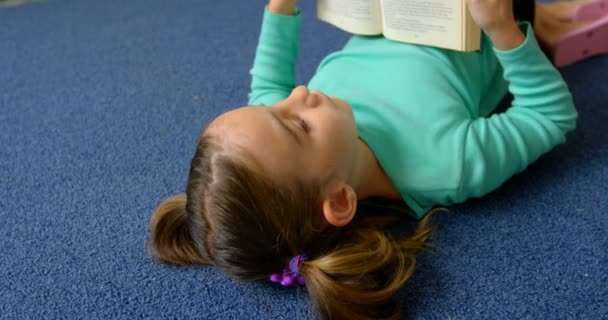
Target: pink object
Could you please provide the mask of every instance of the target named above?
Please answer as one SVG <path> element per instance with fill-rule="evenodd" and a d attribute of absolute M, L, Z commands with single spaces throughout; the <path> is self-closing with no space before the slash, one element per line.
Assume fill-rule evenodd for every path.
<path fill-rule="evenodd" d="M 579 21 L 592 20 L 602 17 L 600 16 L 608 15 L 608 0 L 595 0 L 580 5 L 576 8 L 573 14 L 572 19 L 575 21 Z"/>
<path fill-rule="evenodd" d="M 587 25 L 564 35 L 558 40 L 557 44 L 553 50 L 553 60 L 556 66 L 562 67 L 592 56 L 608 53 L 608 15 L 607 15 Z"/>

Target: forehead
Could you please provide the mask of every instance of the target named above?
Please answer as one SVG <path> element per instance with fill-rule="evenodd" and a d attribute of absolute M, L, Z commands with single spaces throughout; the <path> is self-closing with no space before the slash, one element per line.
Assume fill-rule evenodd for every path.
<path fill-rule="evenodd" d="M 265 170 L 279 174 L 287 174 L 297 168 L 297 160 L 295 147 L 270 114 L 268 107 L 248 106 L 235 109 L 225 113 L 213 121 L 205 131 L 220 138 L 221 144 L 228 152 L 237 155 L 245 152 Z"/>

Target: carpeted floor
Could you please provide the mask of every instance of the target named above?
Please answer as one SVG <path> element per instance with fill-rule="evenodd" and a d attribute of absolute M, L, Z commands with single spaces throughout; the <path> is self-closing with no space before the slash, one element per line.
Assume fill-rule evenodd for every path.
<path fill-rule="evenodd" d="M 0 314 L 1 319 L 314 319 L 305 290 L 262 284 L 239 284 L 211 268 L 178 268 L 153 262 L 146 253 L 149 215 L 162 199 L 184 190 L 189 163 L 198 134 L 205 123 L 223 111 L 246 103 L 249 75 L 265 2 L 234 0 L 132 0 L 128 1 L 54 0 L 0 8 Z M 399 295 L 403 308 L 414 319 L 608 319 L 608 69 L 608 55 L 562 69 L 564 77 L 571 86 L 580 115 L 579 127 L 566 142 L 489 196 L 450 208 L 451 212 L 436 218 L 439 229 L 434 239 L 440 250 L 423 256 L 413 277 Z M 316 20 L 313 0 L 301 0 L 304 17 L 297 77 L 298 83 L 305 84 L 322 58 L 343 45 L 349 35 Z"/>

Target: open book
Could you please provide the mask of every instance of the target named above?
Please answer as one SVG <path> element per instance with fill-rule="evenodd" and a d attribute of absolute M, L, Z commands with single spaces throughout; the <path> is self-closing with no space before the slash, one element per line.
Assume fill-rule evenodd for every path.
<path fill-rule="evenodd" d="M 432 46 L 461 51 L 475 51 L 480 49 L 481 35 L 480 28 L 475 24 L 466 7 L 466 0 L 317 0 L 317 15 L 319 19 L 351 33 L 365 35 L 377 35 L 382 34 L 388 39 L 398 41 Z"/>

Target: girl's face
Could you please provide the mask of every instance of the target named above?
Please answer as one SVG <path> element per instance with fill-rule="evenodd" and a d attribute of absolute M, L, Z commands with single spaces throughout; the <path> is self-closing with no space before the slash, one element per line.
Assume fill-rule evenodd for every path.
<path fill-rule="evenodd" d="M 310 91 L 303 85 L 294 89 L 288 98 L 270 107 L 260 106 L 246 106 L 225 113 L 212 122 L 206 131 L 220 137 L 224 146 L 231 152 L 233 146 L 243 148 L 248 152 L 269 172 L 280 178 L 297 176 L 304 179 L 311 178 L 326 181 L 331 178 L 340 180 L 348 183 L 353 173 L 358 154 L 359 143 L 353 114 L 349 105 L 344 101 L 335 97 L 329 97 L 318 91 Z"/>

